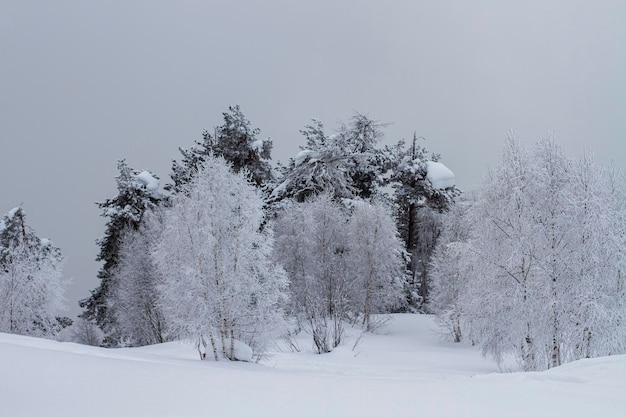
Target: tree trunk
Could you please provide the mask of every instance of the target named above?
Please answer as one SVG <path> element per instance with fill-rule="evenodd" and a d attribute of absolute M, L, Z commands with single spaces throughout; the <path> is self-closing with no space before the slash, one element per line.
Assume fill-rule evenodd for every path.
<path fill-rule="evenodd" d="M 230 360 L 236 360 L 235 353 L 235 337 L 234 328 L 234 324 L 233 322 L 230 328 Z"/>
<path fill-rule="evenodd" d="M 206 358 L 206 347 L 207 345 L 205 340 L 201 334 L 198 338 L 196 345 L 201 360 L 205 360 Z"/>
<path fill-rule="evenodd" d="M 219 357 L 217 348 L 216 341 L 213 335 L 213 333 L 211 330 L 209 333 L 210 341 L 212 348 L 215 361 L 219 361 Z"/>

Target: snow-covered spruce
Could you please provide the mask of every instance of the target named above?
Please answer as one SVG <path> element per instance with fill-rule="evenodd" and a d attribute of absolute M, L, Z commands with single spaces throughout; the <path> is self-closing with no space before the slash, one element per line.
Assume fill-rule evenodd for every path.
<path fill-rule="evenodd" d="M 236 173 L 245 170 L 254 184 L 260 188 L 264 188 L 273 178 L 272 170 L 269 162 L 273 143 L 270 138 L 257 138 L 261 130 L 252 127 L 251 122 L 247 119 L 238 105 L 229 107 L 228 112 L 223 113 L 224 123 L 211 131 L 205 130 L 201 141 L 197 141 L 193 147 L 187 149 L 179 148 L 182 158 L 180 162 L 173 161 L 171 177 L 173 183 L 166 185 L 166 189 L 174 193 L 185 192 L 187 186 L 195 176 L 203 163 L 212 155 L 222 157 L 228 162 Z"/>
<path fill-rule="evenodd" d="M 419 143 L 419 139 L 415 134 L 412 141 L 408 146 L 403 139 L 391 147 L 386 147 L 385 151 L 391 167 L 389 182 L 395 190 L 396 215 L 398 229 L 405 244 L 405 248 L 410 257 L 408 267 L 410 274 L 404 284 L 407 301 L 411 309 L 423 310 L 424 303 L 428 301 L 430 281 L 429 272 L 429 263 L 441 229 L 441 214 L 451 208 L 456 197 L 460 195 L 460 191 L 455 186 L 455 177 L 451 170 L 440 162 L 440 155 L 430 153 Z"/>
<path fill-rule="evenodd" d="M 120 250 L 123 236 L 130 231 L 135 231 L 140 227 L 145 213 L 155 208 L 162 203 L 163 199 L 158 187 L 158 178 L 149 171 L 138 172 L 130 167 L 125 160 L 119 160 L 118 165 L 119 174 L 116 178 L 117 188 L 117 195 L 113 198 L 107 199 L 97 204 L 102 211 L 102 216 L 108 219 L 104 236 L 97 241 L 100 251 L 96 260 L 104 262 L 98 274 L 99 282 L 98 288 L 92 291 L 90 296 L 80 301 L 80 305 L 84 310 L 81 317 L 97 325 L 105 333 L 104 346 L 118 346 L 122 341 L 122 335 L 118 332 L 116 307 L 113 303 L 113 275 L 118 265 L 121 254 Z"/>
<path fill-rule="evenodd" d="M 382 152 L 375 147 L 382 137 L 381 124 L 358 113 L 353 116 L 348 125 L 341 124 L 332 135 L 327 135 L 322 122 L 315 119 L 300 132 L 306 137 L 306 144 L 296 156 L 282 170 L 281 177 L 269 197 L 270 203 L 276 203 L 284 199 L 292 199 L 301 203 L 309 198 L 324 193 L 331 195 L 334 200 L 345 198 L 362 198 L 367 199 L 373 196 L 382 182 L 382 174 L 385 169 Z"/>

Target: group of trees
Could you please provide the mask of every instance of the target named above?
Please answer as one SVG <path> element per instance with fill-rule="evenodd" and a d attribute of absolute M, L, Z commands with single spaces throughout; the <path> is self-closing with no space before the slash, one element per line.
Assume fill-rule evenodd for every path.
<path fill-rule="evenodd" d="M 286 270 L 290 279 L 291 296 L 288 311 L 291 317 L 296 318 L 298 325 L 311 333 L 316 348 L 319 353 L 330 351 L 341 342 L 344 319 L 360 320 L 365 330 L 372 330 L 375 325 L 373 314 L 391 311 L 404 305 L 402 282 L 405 273 L 404 248 L 397 234 L 395 225 L 387 207 L 381 202 L 367 202 L 360 200 L 351 200 L 348 206 L 342 206 L 327 194 L 322 195 L 302 203 L 293 202 L 283 209 L 276 226 L 278 239 L 275 248 L 275 258 Z"/>
<path fill-rule="evenodd" d="M 434 285 L 431 301 L 432 308 L 448 326 L 456 341 L 464 339 L 482 346 L 484 352 L 500 362 L 512 356 L 527 370 L 546 369 L 575 359 L 620 353 L 626 350 L 626 314 L 624 278 L 626 233 L 624 220 L 625 182 L 616 170 L 599 166 L 588 152 L 577 159 L 568 158 L 553 139 L 542 139 L 529 152 L 514 138 L 507 141 L 500 166 L 492 171 L 473 196 L 458 204 L 446 215 L 442 235 L 432 260 L 431 276 Z"/>
<path fill-rule="evenodd" d="M 401 311 L 422 311 L 428 296 L 428 266 L 430 257 L 440 232 L 440 214 L 448 210 L 460 192 L 455 186 L 453 178 L 448 177 L 446 182 L 438 184 L 432 175 L 434 165 L 439 166 L 440 154 L 430 154 L 420 143 L 420 138 L 414 137 L 409 147 L 403 139 L 393 146 L 379 147 L 383 126 L 363 115 L 355 114 L 348 125 L 343 124 L 331 135 L 326 135 L 322 122 L 315 120 L 301 131 L 306 139 L 306 146 L 285 166 L 279 167 L 280 175 L 267 201 L 274 210 L 282 206 L 282 200 L 301 202 L 324 193 L 342 205 L 351 200 L 359 200 L 384 203 L 393 219 L 406 253 L 406 265 L 408 273 L 401 276 L 405 300 Z M 392 189 L 392 195 L 387 194 Z"/>
<path fill-rule="evenodd" d="M 415 140 L 408 151 L 403 141 L 393 147 L 380 147 L 381 125 L 362 115 L 355 115 L 348 125 L 341 124 L 332 135 L 326 135 L 322 122 L 316 121 L 302 130 L 306 143 L 301 152 L 274 173 L 269 164 L 272 140 L 259 138 L 260 131 L 252 127 L 237 105 L 224 114 L 224 124 L 204 133 L 202 139 L 189 149 L 180 149 L 182 159 L 173 163 L 168 197 L 158 192 L 156 175 L 130 169 L 123 160 L 119 164 L 118 195 L 99 204 L 108 220 L 105 237 L 100 240 L 100 285 L 81 304 L 85 309 L 81 317 L 97 325 L 105 334 L 104 346 L 150 344 L 187 336 L 196 339 L 202 358 L 210 347 L 213 358 L 235 358 L 235 341 L 244 341 L 259 356 L 262 352 L 270 329 L 282 329 L 285 318 L 294 319 L 288 324 L 311 333 L 317 351 L 327 352 L 340 343 L 344 320 L 360 321 L 367 331 L 375 327 L 374 313 L 421 308 L 424 297 L 420 297 L 421 269 L 408 273 L 416 264 L 427 265 L 414 258 L 425 256 L 416 233 L 421 212 L 437 213 L 448 208 L 458 191 L 452 183 L 443 189 L 434 188 L 427 161 L 437 161 L 439 155 L 429 155 Z M 431 214 L 432 236 L 438 235 L 438 215 Z M 395 188 L 396 197 L 388 195 L 389 186 Z M 431 238 L 425 246 L 435 246 Z"/>
<path fill-rule="evenodd" d="M 381 147 L 382 126 L 360 113 L 328 135 L 321 121 L 314 120 L 301 131 L 306 141 L 297 155 L 273 171 L 269 164 L 272 146 L 235 106 L 223 114 L 225 122 L 187 149 L 180 149 L 181 159 L 173 162 L 167 196 L 160 191 L 158 177 L 149 171 L 136 171 L 123 160 L 118 163 L 117 195 L 98 204 L 107 223 L 97 260 L 102 262 L 99 286 L 79 303 L 84 310 L 74 327 L 84 342 L 113 346 L 141 346 L 185 337 L 196 340 L 200 358 L 259 359 L 272 336 L 305 330 L 319 353 L 328 352 L 342 342 L 344 322 L 360 323 L 366 331 L 377 327 L 376 313 L 405 311 L 435 312 L 456 341 L 467 340 L 501 363 L 512 356 L 527 370 L 546 369 L 574 359 L 626 352 L 626 182 L 617 169 L 599 166 L 588 153 L 576 159 L 568 158 L 553 139 L 540 140 L 529 152 L 516 139 L 508 138 L 501 162 L 474 192 L 460 199 L 452 173 L 421 145 L 420 138 Z M 21 206 L 8 212 L 0 222 L 0 331 L 53 338 L 71 320 L 57 316 L 62 307 L 64 283 L 61 272 L 64 257 L 51 241 L 39 238 L 27 224 Z"/>

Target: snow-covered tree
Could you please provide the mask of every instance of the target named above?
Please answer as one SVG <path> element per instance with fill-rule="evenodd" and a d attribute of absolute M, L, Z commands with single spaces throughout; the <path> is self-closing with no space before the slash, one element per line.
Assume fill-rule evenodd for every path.
<path fill-rule="evenodd" d="M 249 174 L 253 183 L 259 187 L 266 185 L 272 178 L 272 171 L 269 162 L 273 143 L 270 138 L 259 139 L 260 129 L 252 127 L 250 122 L 245 116 L 238 105 L 230 106 L 228 112 L 223 113 L 224 123 L 215 129 L 215 136 L 211 141 L 211 148 L 215 156 L 222 157 L 231 164 L 233 170 L 237 173 L 245 169 Z M 204 132 L 205 141 L 208 137 L 208 133 Z"/>
<path fill-rule="evenodd" d="M 284 267 L 290 279 L 290 314 L 298 319 L 300 325 L 313 336 L 313 342 L 318 353 L 329 352 L 343 341 L 343 321 L 360 319 L 367 331 L 376 327 L 371 315 L 387 312 L 403 303 L 402 280 L 405 270 L 404 250 L 388 207 L 380 202 L 368 202 L 360 199 L 345 201 L 343 205 L 325 193 L 301 203 L 292 202 L 282 207 L 276 223 L 277 239 L 274 256 Z"/>
<path fill-rule="evenodd" d="M 70 342 L 93 346 L 100 346 L 105 336 L 101 329 L 95 324 L 85 319 L 79 317 L 79 318 L 73 321 L 72 325 L 63 330 L 63 331 L 56 340 L 66 342 Z"/>
<path fill-rule="evenodd" d="M 347 224 L 347 255 L 346 260 L 348 272 L 351 279 L 351 288 L 349 296 L 353 304 L 351 309 L 362 317 L 362 323 L 367 331 L 373 330 L 372 315 L 396 309 L 404 303 L 402 283 L 404 279 L 406 265 L 404 255 L 404 246 L 398 235 L 394 220 L 391 215 L 391 210 L 380 202 L 369 203 L 362 201 L 353 201 L 349 220 Z"/>
<path fill-rule="evenodd" d="M 112 272 L 111 281 L 111 294 L 108 307 L 115 313 L 116 327 L 116 332 L 124 345 L 139 346 L 161 343 L 169 340 L 166 323 L 158 303 L 157 286 L 162 282 L 162 277 L 151 255 L 152 246 L 158 241 L 162 224 L 158 211 L 144 213 L 144 220 L 138 230 L 126 229 L 121 239 L 120 251 L 118 263 Z"/>
<path fill-rule="evenodd" d="M 172 183 L 166 184 L 164 188 L 174 194 L 184 192 L 188 187 L 189 183 L 193 180 L 205 159 L 211 154 L 210 148 L 210 144 L 207 140 L 212 138 L 206 131 L 203 135 L 204 139 L 202 142 L 198 142 L 190 148 L 179 148 L 182 157 L 180 162 L 173 160 L 170 176 Z"/>
<path fill-rule="evenodd" d="M 450 333 L 454 342 L 460 342 L 462 339 L 463 297 L 465 295 L 468 276 L 471 275 L 474 264 L 473 253 L 469 244 L 469 224 L 466 214 L 471 202 L 467 201 L 460 201 L 453 205 L 442 219 L 442 230 L 435 249 L 432 255 L 429 267 L 431 283 L 431 290 L 429 300 L 428 310 L 436 314 L 442 324 Z"/>
<path fill-rule="evenodd" d="M 159 286 L 160 304 L 172 335 L 197 339 L 202 358 L 209 342 L 215 360 L 222 358 L 236 359 L 236 341 L 241 341 L 252 347 L 257 356 L 263 353 L 269 332 L 280 327 L 282 316 L 280 306 L 283 300 L 287 283 L 284 270 L 270 261 L 273 242 L 272 230 L 267 227 L 260 233 L 260 226 L 263 219 L 262 198 L 243 172 L 233 173 L 229 165 L 223 158 L 207 157 L 189 185 L 188 192 L 174 195 L 171 208 L 165 211 L 162 234 L 153 249 L 153 258 L 163 278 Z"/>
<path fill-rule="evenodd" d="M 229 106 L 228 112 L 223 113 L 223 124 L 213 129 L 213 134 L 208 130 L 203 131 L 203 139 L 188 149 L 180 148 L 182 158 L 181 162 L 173 161 L 171 177 L 174 184 L 168 184 L 165 188 L 175 193 L 182 191 L 197 173 L 201 165 L 211 156 L 218 156 L 225 159 L 236 173 L 245 170 L 254 184 L 261 189 L 274 179 L 270 163 L 273 144 L 271 138 L 259 138 L 260 129 L 252 127 L 250 122 L 245 116 L 238 105 L 235 106 Z"/>
<path fill-rule="evenodd" d="M 616 353 L 626 351 L 626 331 L 623 326 L 626 311 L 620 305 L 624 299 L 624 293 L 619 288 L 624 245 L 623 238 L 623 206 L 625 201 L 622 182 L 619 190 L 615 188 L 614 174 L 611 170 L 597 165 L 592 154 L 588 152 L 572 162 L 570 184 L 565 196 L 571 208 L 571 223 L 576 226 L 570 228 L 570 245 L 576 249 L 567 262 L 568 271 L 577 281 L 575 288 L 569 295 L 571 300 L 565 303 L 565 320 L 561 323 L 562 330 L 569 342 L 563 348 L 561 354 L 564 361 Z"/>
<path fill-rule="evenodd" d="M 448 210 L 460 192 L 455 186 L 454 174 L 440 162 L 440 155 L 428 153 L 427 149 L 418 143 L 418 139 L 415 135 L 411 144 L 408 148 L 403 139 L 393 147 L 387 147 L 385 151 L 391 170 L 389 181 L 395 192 L 397 225 L 410 257 L 408 268 L 411 272 L 404 286 L 408 303 L 413 308 L 419 308 L 428 298 L 428 265 L 440 231 L 440 213 Z"/>
<path fill-rule="evenodd" d="M 385 168 L 383 154 L 375 147 L 382 137 L 381 125 L 363 115 L 356 114 L 349 125 L 342 124 L 333 135 L 327 135 L 324 131 L 324 127 L 321 121 L 315 119 L 300 132 L 306 137 L 306 144 L 296 156 L 282 170 L 281 177 L 269 198 L 272 204 L 287 198 L 300 202 L 322 193 L 330 194 L 336 200 L 344 198 L 371 198 L 382 181 L 381 175 Z"/>
<path fill-rule="evenodd" d="M 0 331 L 10 333 L 51 338 L 72 321 L 57 316 L 66 308 L 64 295 L 66 282 L 62 277 L 63 258 L 59 249 L 48 239 L 39 238 L 33 229 L 26 225 L 24 211 L 20 206 L 8 212 L 0 221 Z"/>
<path fill-rule="evenodd" d="M 328 352 L 341 343 L 343 332 L 343 322 L 350 310 L 350 292 L 354 289 L 350 286 L 349 273 L 346 262 L 347 240 L 346 226 L 347 217 L 344 211 L 328 194 L 323 194 L 318 197 L 302 203 L 291 203 L 282 210 L 276 225 L 277 237 L 275 248 L 275 257 L 287 272 L 290 284 L 291 306 L 290 311 L 311 334 L 318 353 Z"/>
<path fill-rule="evenodd" d="M 506 354 L 513 353 L 524 369 L 536 369 L 545 355 L 541 350 L 547 349 L 545 334 L 552 334 L 543 324 L 550 314 L 544 310 L 546 303 L 550 305 L 544 290 L 549 287 L 549 283 L 540 278 L 539 269 L 543 255 L 540 251 L 539 239 L 549 229 L 539 224 L 535 217 L 550 214 L 543 209 L 544 201 L 534 194 L 547 184 L 537 182 L 534 157 L 524 149 L 516 139 L 509 138 L 506 143 L 501 163 L 486 179 L 468 216 L 472 224 L 471 237 L 476 258 L 472 275 L 468 279 L 468 289 L 464 303 L 473 336 L 485 352 L 501 362 Z"/>
<path fill-rule="evenodd" d="M 466 283 L 460 309 L 465 315 L 460 326 L 466 325 L 473 341 L 481 345 L 485 353 L 500 361 L 507 355 L 513 355 L 524 369 L 546 369 L 578 358 L 625 352 L 621 326 L 624 316 L 619 285 L 623 261 L 623 226 L 619 226 L 615 219 L 623 219 L 623 195 L 612 173 L 596 165 L 588 154 L 576 160 L 567 157 L 553 139 L 543 139 L 536 144 L 532 152 L 526 151 L 514 138 L 507 141 L 501 165 L 492 171 L 481 187 L 476 200 L 468 210 L 469 238 L 464 245 L 461 238 L 455 243 L 461 264 L 472 267 L 455 268 L 464 273 Z"/>
<path fill-rule="evenodd" d="M 119 160 L 118 165 L 119 174 L 116 179 L 118 195 L 97 204 L 102 211 L 102 216 L 108 219 L 104 236 L 97 241 L 100 251 L 96 260 L 104 262 L 98 274 L 100 282 L 98 287 L 91 291 L 91 295 L 78 303 L 85 310 L 80 316 L 97 324 L 107 334 L 104 343 L 109 346 L 116 345 L 120 341 L 116 331 L 116 322 L 115 313 L 110 308 L 112 275 L 119 262 L 122 238 L 128 230 L 134 231 L 138 229 L 146 212 L 158 206 L 162 200 L 157 177 L 148 171 L 139 172 L 129 167 L 124 160 Z"/>

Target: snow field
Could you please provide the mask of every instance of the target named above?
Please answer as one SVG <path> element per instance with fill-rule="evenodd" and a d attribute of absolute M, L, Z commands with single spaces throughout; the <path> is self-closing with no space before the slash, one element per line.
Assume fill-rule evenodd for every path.
<path fill-rule="evenodd" d="M 432 317 L 420 315 L 395 315 L 391 321 L 376 334 L 361 335 L 359 330 L 349 329 L 345 343 L 330 354 L 315 355 L 306 334 L 297 337 L 302 352 L 292 352 L 279 340 L 271 357 L 261 363 L 199 361 L 194 345 L 176 342 L 139 348 L 104 349 L 5 334 L 0 334 L 0 415 L 9 417 L 32 416 L 201 416 L 205 415 L 262 416 L 518 416 L 624 416 L 624 395 L 626 384 L 626 355 L 579 361 L 546 372 L 501 374 L 492 361 L 484 360 L 475 348 L 442 341 Z"/>

